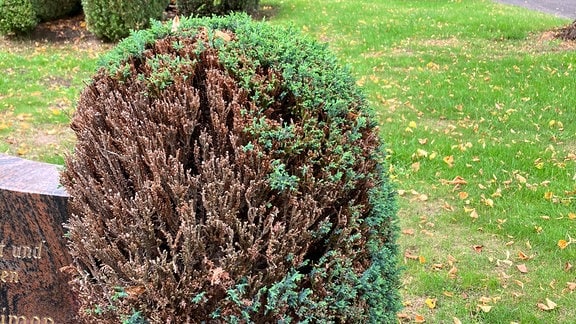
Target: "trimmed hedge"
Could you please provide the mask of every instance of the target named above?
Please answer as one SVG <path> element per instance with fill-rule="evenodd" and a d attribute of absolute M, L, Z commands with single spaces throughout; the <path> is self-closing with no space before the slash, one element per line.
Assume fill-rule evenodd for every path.
<path fill-rule="evenodd" d="M 219 1 L 211 0 L 176 0 L 177 7 L 181 16 L 208 16 L 214 14 L 221 14 L 219 15 L 227 14 L 231 12 L 244 12 L 251 13 L 257 11 L 259 4 L 259 0 L 223 0 Z"/>
<path fill-rule="evenodd" d="M 151 19 L 160 19 L 171 0 L 82 0 L 82 6 L 84 10 L 88 30 L 98 37 L 111 41 L 117 41 L 129 35 L 131 30 L 138 30 L 148 27 Z"/>
<path fill-rule="evenodd" d="M 78 138 L 74 155 L 68 157 L 61 179 L 71 196 L 69 229 L 70 247 L 79 274 L 72 283 L 81 303 L 80 314 L 86 322 L 221 323 L 261 323 L 284 322 L 323 323 L 394 323 L 399 305 L 395 210 L 394 194 L 385 172 L 384 151 L 378 133 L 377 120 L 347 70 L 343 69 L 327 48 L 292 29 L 284 29 L 253 21 L 244 14 L 224 17 L 181 19 L 179 25 L 154 23 L 151 29 L 135 32 L 104 58 L 100 70 L 82 94 L 71 125 Z"/>
<path fill-rule="evenodd" d="M 56 19 L 67 15 L 80 9 L 80 0 L 0 0 L 0 34 L 6 35 L 15 34 L 26 34 L 35 28 L 39 21 L 47 21 Z"/>

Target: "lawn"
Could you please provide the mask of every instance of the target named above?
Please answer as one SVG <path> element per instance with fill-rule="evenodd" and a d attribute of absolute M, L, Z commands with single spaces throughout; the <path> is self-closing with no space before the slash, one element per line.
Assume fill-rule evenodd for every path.
<path fill-rule="evenodd" d="M 354 1 L 332 0 L 263 0 L 262 8 L 273 15 L 267 19 L 271 24 L 293 25 L 327 44 L 351 70 L 381 119 L 381 132 L 389 151 L 390 175 L 398 190 L 401 263 L 404 268 L 401 289 L 405 307 L 398 316 L 401 322 L 459 323 L 571 323 L 576 316 L 576 269 L 576 188 L 576 98 L 574 91 L 576 76 L 576 44 L 554 40 L 552 31 L 570 21 L 484 0 Z M 33 159 L 60 163 L 74 141 L 66 124 L 83 83 L 95 70 L 97 58 L 108 46 L 39 43 L 32 41 L 1 41 L 0 46 L 0 151 Z"/>

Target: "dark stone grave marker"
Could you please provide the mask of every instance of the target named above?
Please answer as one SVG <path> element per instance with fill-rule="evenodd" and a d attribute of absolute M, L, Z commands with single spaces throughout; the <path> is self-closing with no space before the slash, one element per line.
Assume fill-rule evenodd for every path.
<path fill-rule="evenodd" d="M 67 193 L 59 184 L 59 173 L 56 165 L 30 161 L 10 156 L 0 154 L 0 324 L 25 324 L 73 323 L 77 309 L 75 298 L 67 284 L 71 277 L 60 270 L 70 265 L 72 260 L 67 250 L 64 234 L 65 230 L 62 225 L 67 219 Z"/>

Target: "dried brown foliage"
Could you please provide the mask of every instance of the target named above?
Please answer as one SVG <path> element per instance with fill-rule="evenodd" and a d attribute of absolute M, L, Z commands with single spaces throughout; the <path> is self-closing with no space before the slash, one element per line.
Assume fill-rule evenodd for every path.
<path fill-rule="evenodd" d="M 193 37 L 166 36 L 149 45 L 140 57 L 132 56 L 113 74 L 102 68 L 82 94 L 71 126 L 79 138 L 74 155 L 68 158 L 62 180 L 71 195 L 70 246 L 79 274 L 74 284 L 82 303 L 82 314 L 87 322 L 120 322 L 138 311 L 153 323 L 191 323 L 212 318 L 217 313 L 222 320 L 249 311 L 252 319 L 261 323 L 304 316 L 286 302 L 278 302 L 273 310 L 256 305 L 269 303 L 273 293 L 271 287 L 295 271 L 304 277 L 297 284 L 313 292 L 306 304 L 339 298 L 329 287 L 338 281 L 352 287 L 341 268 L 348 267 L 350 272 L 360 276 L 372 265 L 366 242 L 373 230 L 361 221 L 372 209 L 369 194 L 379 180 L 374 153 L 380 144 L 372 123 L 356 127 L 356 119 L 362 115 L 357 106 L 350 107 L 346 124 L 337 129 L 330 128 L 330 116 L 322 110 L 306 111 L 295 96 L 286 89 L 281 72 L 269 66 L 256 69 L 251 81 L 259 95 L 240 86 L 236 75 L 222 64 L 218 48 L 210 46 L 217 37 L 222 42 L 234 42 L 237 35 L 228 31 L 218 31 L 212 36 L 209 30 L 201 27 Z M 338 165 L 346 154 L 330 144 L 335 141 L 357 148 L 354 163 L 347 163 L 350 174 L 336 175 Z M 315 310 L 327 316 L 347 317 L 325 304 Z M 349 307 L 349 312 L 366 313 L 366 300 Z M 288 129 L 290 133 L 283 141 L 276 138 Z M 354 126 L 359 130 L 359 136 L 352 136 Z M 312 272 L 313 266 L 321 266 L 320 271 Z"/>

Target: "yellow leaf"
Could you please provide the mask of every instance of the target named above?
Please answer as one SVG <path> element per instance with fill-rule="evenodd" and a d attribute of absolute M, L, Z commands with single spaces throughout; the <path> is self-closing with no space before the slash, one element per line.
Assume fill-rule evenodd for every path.
<path fill-rule="evenodd" d="M 418 258 L 418 259 L 420 263 L 421 264 L 422 264 L 426 263 L 426 259 L 425 257 L 420 255 Z"/>
<path fill-rule="evenodd" d="M 455 279 L 457 275 L 458 270 L 455 266 L 451 266 L 453 267 L 448 271 L 448 277 L 452 279 Z"/>
<path fill-rule="evenodd" d="M 569 244 L 566 240 L 560 239 L 562 240 L 559 240 L 557 244 L 560 249 L 565 249 Z"/>
<path fill-rule="evenodd" d="M 454 163 L 454 158 L 451 154 L 450 156 L 447 156 L 443 158 L 443 160 L 449 167 L 453 167 Z"/>
<path fill-rule="evenodd" d="M 478 308 L 482 310 L 482 311 L 486 313 L 490 312 L 490 311 L 492 307 L 493 306 L 487 305 L 477 305 Z"/>
<path fill-rule="evenodd" d="M 527 182 L 526 178 L 520 175 L 521 174 L 516 174 L 516 176 L 515 176 L 517 181 L 519 181 L 521 183 L 525 183 Z"/>
<path fill-rule="evenodd" d="M 435 298 L 431 299 L 433 298 L 428 298 L 425 300 L 425 304 L 429 307 L 427 308 L 434 309 L 436 307 L 436 303 L 437 299 Z"/>
<path fill-rule="evenodd" d="M 551 200 L 553 197 L 553 192 L 546 192 L 544 195 L 544 199 L 549 200 Z"/>
<path fill-rule="evenodd" d="M 483 201 L 485 205 L 490 207 L 494 207 L 494 203 L 492 199 L 488 198 L 484 198 L 486 199 L 483 199 Z"/>
<path fill-rule="evenodd" d="M 466 192 L 459 192 L 459 198 L 463 200 L 468 198 L 469 196 L 470 195 Z"/>
<path fill-rule="evenodd" d="M 568 218 L 572 220 L 576 219 L 576 213 L 571 212 L 568 214 Z"/>
<path fill-rule="evenodd" d="M 416 122 L 412 121 L 410 122 L 409 123 L 408 127 L 412 128 L 416 128 L 417 126 Z"/>

